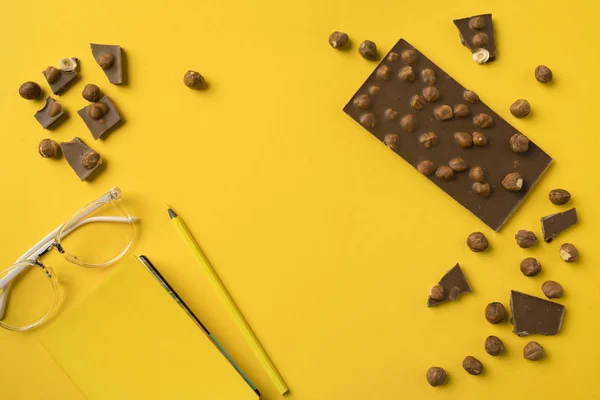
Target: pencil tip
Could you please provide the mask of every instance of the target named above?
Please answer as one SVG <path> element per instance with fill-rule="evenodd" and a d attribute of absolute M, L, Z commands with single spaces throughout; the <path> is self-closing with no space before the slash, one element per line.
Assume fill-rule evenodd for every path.
<path fill-rule="evenodd" d="M 167 204 L 168 209 L 168 211 L 167 209 L 170 219 L 173 219 L 177 217 L 177 215 Z"/>

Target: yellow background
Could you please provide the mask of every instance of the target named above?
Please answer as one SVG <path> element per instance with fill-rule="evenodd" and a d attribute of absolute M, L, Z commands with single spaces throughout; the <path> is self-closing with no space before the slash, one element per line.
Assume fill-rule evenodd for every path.
<path fill-rule="evenodd" d="M 122 187 L 129 210 L 141 218 L 135 252 L 148 255 L 270 400 L 283 398 L 277 394 L 167 218 L 165 200 L 184 218 L 290 388 L 289 399 L 390 399 L 599 398 L 597 382 L 599 281 L 598 258 L 594 250 L 600 216 L 596 207 L 598 191 L 597 72 L 597 11 L 592 2 L 509 1 L 463 2 L 344 1 L 176 2 L 107 1 L 87 3 L 59 0 L 6 3 L 0 15 L 0 114 L 2 141 L 0 163 L 2 264 L 8 264 L 76 210 L 114 186 Z M 363 39 L 375 40 L 383 54 L 399 39 L 404 37 L 554 157 L 554 165 L 499 234 L 492 231 L 378 142 L 340 110 L 376 65 L 361 58 L 355 50 Z M 548 278 L 564 284 L 567 312 L 563 329 L 557 337 L 535 337 L 547 350 L 548 358 L 536 364 L 522 359 L 521 350 L 528 339 L 515 337 L 508 323 L 491 326 L 482 315 L 487 302 L 500 301 L 507 307 L 511 288 L 541 296 L 540 285 Z M 81 395 L 36 341 L 41 329 L 25 334 L 1 331 L 0 387 L 5 398 L 81 399 Z M 60 97 L 71 118 L 53 132 L 44 131 L 32 116 L 43 104 L 20 99 L 17 87 L 26 80 L 36 80 L 48 91 L 40 71 L 67 55 L 81 58 L 82 80 Z M 539 217 L 564 209 L 548 203 L 547 192 L 558 186 L 572 191 L 581 222 L 554 242 L 526 250 L 517 247 L 512 236 L 517 229 L 533 229 L 540 235 Z M 80 183 L 66 162 L 43 160 L 35 150 L 40 139 L 70 140 L 78 135 L 106 158 L 107 170 L 91 183 Z M 86 104 L 79 94 L 87 82 L 97 83 L 114 101 L 128 122 L 104 140 L 94 142 L 75 111 Z M 461 44 L 451 19 L 492 11 L 498 40 L 498 60 L 486 66 L 476 65 Z M 63 300 L 61 312 L 69 309 L 111 274 L 111 270 L 85 270 L 54 255 L 45 259 L 59 275 Z M 475 292 L 454 303 L 431 309 L 425 306 L 429 288 L 457 261 L 463 266 Z M 110 85 L 89 51 L 89 42 L 120 44 L 128 55 L 130 85 L 121 87 Z M 471 231 L 483 231 L 491 241 L 492 250 L 480 255 L 469 251 L 464 242 Z M 209 91 L 193 92 L 181 83 L 187 69 L 199 70 L 210 83 Z M 446 368 L 450 379 L 445 387 L 431 389 L 424 379 L 426 369 L 434 364 Z M 508 354 L 494 359 L 483 352 L 483 342 L 487 335 L 496 334 L 507 343 Z M 326 39 L 333 30 L 346 30 L 354 43 L 351 52 L 331 50 Z M 536 278 L 524 278 L 517 265 L 528 254 L 539 258 L 545 270 Z M 558 258 L 558 249 L 563 240 L 575 243 L 581 251 L 581 262 L 568 265 Z M 508 106 L 519 97 L 532 102 L 532 116 L 519 121 L 510 116 Z M 482 360 L 486 373 L 475 378 L 461 369 L 461 359 L 470 354 Z M 552 67 L 556 77 L 553 85 L 540 85 L 533 77 L 534 68 L 542 63 Z"/>

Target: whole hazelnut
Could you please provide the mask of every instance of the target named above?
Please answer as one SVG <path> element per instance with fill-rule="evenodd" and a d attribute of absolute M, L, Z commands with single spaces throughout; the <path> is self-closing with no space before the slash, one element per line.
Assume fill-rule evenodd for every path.
<path fill-rule="evenodd" d="M 360 94 L 362 95 L 359 95 L 354 99 L 353 104 L 358 107 L 365 110 L 369 109 L 371 106 L 371 101 L 369 96 L 365 94 Z"/>
<path fill-rule="evenodd" d="M 466 372 L 467 372 L 472 375 L 480 375 L 483 369 L 483 366 L 481 362 L 475 358 L 471 356 L 467 356 L 463 361 L 462 365 Z"/>
<path fill-rule="evenodd" d="M 98 86 L 93 84 L 87 84 L 82 92 L 82 97 L 88 101 L 91 102 L 96 102 L 101 98 L 101 94 L 100 90 Z"/>
<path fill-rule="evenodd" d="M 537 275 L 541 272 L 542 268 L 541 264 L 533 257 L 528 257 L 521 261 L 520 265 L 520 269 L 523 274 L 528 277 L 533 277 Z"/>
<path fill-rule="evenodd" d="M 469 107 L 465 104 L 456 104 L 453 109 L 453 113 L 455 117 L 463 118 L 469 115 L 470 111 Z"/>
<path fill-rule="evenodd" d="M 424 83 L 428 85 L 433 85 L 436 83 L 436 79 L 435 72 L 430 68 L 425 68 L 421 73 L 421 77 Z"/>
<path fill-rule="evenodd" d="M 422 93 L 424 98 L 429 102 L 434 102 L 439 99 L 440 95 L 440 92 L 438 88 L 434 86 L 428 86 L 423 89 Z"/>
<path fill-rule="evenodd" d="M 510 137 L 509 142 L 511 150 L 516 153 L 523 153 L 528 151 L 529 141 L 529 139 L 524 135 L 520 133 L 516 133 Z"/>
<path fill-rule="evenodd" d="M 415 115 L 413 114 L 407 114 L 402 117 L 400 122 L 402 127 L 409 132 L 413 132 L 416 130 L 417 126 L 417 119 Z"/>
<path fill-rule="evenodd" d="M 484 174 L 483 168 L 478 166 L 473 168 L 472 168 L 469 174 L 470 178 L 477 182 L 482 183 L 483 183 L 485 179 Z"/>
<path fill-rule="evenodd" d="M 398 75 L 400 79 L 401 80 L 406 82 L 407 81 L 414 81 L 415 77 L 413 68 L 410 66 L 404 66 L 400 71 Z"/>
<path fill-rule="evenodd" d="M 435 145 L 439 143 L 439 139 L 438 135 L 434 132 L 426 132 L 422 134 L 421 134 L 419 138 L 419 142 L 425 146 L 426 148 L 430 148 Z"/>
<path fill-rule="evenodd" d="M 424 109 L 423 108 L 426 103 L 426 100 L 424 96 L 417 94 L 416 94 L 412 96 L 410 105 L 415 109 L 418 110 Z"/>
<path fill-rule="evenodd" d="M 434 163 L 430 160 L 425 160 L 420 162 L 417 166 L 417 170 L 421 173 L 426 176 L 429 176 L 435 172 L 436 168 Z"/>
<path fill-rule="evenodd" d="M 368 128 L 373 128 L 376 126 L 376 122 L 375 117 L 372 113 L 365 113 L 367 114 L 363 114 L 360 118 L 360 123 L 364 126 Z"/>
<path fill-rule="evenodd" d="M 505 349 L 504 350 L 504 346 L 503 342 L 497 337 L 492 335 L 486 338 L 485 345 L 485 349 L 487 353 L 493 356 L 497 356 L 503 353 Z"/>
<path fill-rule="evenodd" d="M 372 95 L 374 95 L 380 92 L 380 87 L 376 85 L 373 85 L 369 87 L 369 93 Z"/>
<path fill-rule="evenodd" d="M 479 99 L 478 95 L 474 92 L 470 90 L 465 90 L 463 93 L 463 98 L 469 102 L 475 104 L 473 103 L 478 103 Z"/>
<path fill-rule="evenodd" d="M 487 138 L 484 133 L 480 132 L 474 132 L 472 136 L 474 145 L 479 147 L 483 147 L 487 145 Z"/>
<path fill-rule="evenodd" d="M 437 119 L 440 120 L 448 120 L 452 119 L 453 115 L 453 111 L 451 107 L 448 105 L 442 105 L 435 108 L 434 113 Z"/>
<path fill-rule="evenodd" d="M 390 79 L 392 73 L 392 69 L 388 66 L 384 64 L 377 69 L 376 74 L 378 78 L 386 81 Z"/>
<path fill-rule="evenodd" d="M 532 341 L 525 345 L 523 351 L 523 355 L 525 359 L 533 361 L 537 361 L 543 358 L 544 354 L 544 349 L 538 342 Z"/>
<path fill-rule="evenodd" d="M 96 102 L 91 104 L 88 108 L 88 115 L 94 119 L 101 119 L 108 111 L 108 106 L 105 104 L 101 102 Z"/>
<path fill-rule="evenodd" d="M 398 112 L 390 108 L 387 108 L 384 113 L 384 117 L 389 120 L 395 120 L 398 116 Z"/>
<path fill-rule="evenodd" d="M 416 51 L 412 49 L 408 49 L 408 50 L 403 51 L 401 55 L 403 61 L 407 64 L 412 64 L 416 62 L 418 58 L 418 54 Z"/>
<path fill-rule="evenodd" d="M 485 28 L 486 26 L 484 18 L 480 16 L 474 16 L 476 17 L 472 17 L 469 21 L 469 27 L 474 30 L 481 30 Z"/>
<path fill-rule="evenodd" d="M 553 189 L 555 190 L 551 190 L 549 194 L 549 198 L 552 203 L 556 205 L 563 205 L 569 202 L 571 195 L 567 190 L 561 189 Z"/>
<path fill-rule="evenodd" d="M 385 135 L 383 142 L 384 144 L 393 150 L 397 150 L 397 144 L 399 140 L 400 139 L 398 134 L 389 133 Z"/>
<path fill-rule="evenodd" d="M 501 303 L 497 302 L 492 302 L 487 305 L 485 311 L 485 317 L 487 321 L 493 324 L 497 324 L 504 321 L 506 315 L 504 307 Z"/>
<path fill-rule="evenodd" d="M 453 171 L 458 172 L 463 172 L 467 170 L 468 168 L 467 162 L 462 158 L 460 157 L 455 157 L 449 161 L 449 165 L 452 169 Z"/>
<path fill-rule="evenodd" d="M 101 164 L 102 162 L 101 156 L 97 152 L 93 150 L 89 150 L 82 158 L 82 165 L 87 169 L 92 169 Z"/>
<path fill-rule="evenodd" d="M 488 35 L 484 32 L 479 32 L 473 36 L 472 41 L 473 45 L 478 48 L 482 47 L 486 45 L 488 41 Z"/>
<path fill-rule="evenodd" d="M 472 146 L 473 144 L 473 137 L 469 133 L 463 132 L 457 132 L 454 134 L 454 138 L 461 148 L 468 148 Z"/>
<path fill-rule="evenodd" d="M 203 76 L 199 73 L 195 71 L 189 70 L 188 70 L 184 76 L 184 83 L 188 88 L 195 89 L 199 89 L 203 88 L 204 84 L 205 81 Z"/>
<path fill-rule="evenodd" d="M 376 60 L 377 58 L 377 47 L 375 43 L 369 40 L 364 40 L 360 45 L 358 51 L 360 55 L 364 58 L 368 60 Z"/>
<path fill-rule="evenodd" d="M 542 65 L 540 65 L 536 68 L 535 72 L 535 76 L 538 81 L 542 83 L 548 83 L 552 81 L 553 75 L 552 71 L 546 66 Z"/>
<path fill-rule="evenodd" d="M 31 81 L 29 81 L 22 84 L 19 89 L 19 93 L 21 97 L 28 100 L 32 100 L 36 98 L 41 94 L 41 90 L 40 86 L 36 83 Z"/>
<path fill-rule="evenodd" d="M 98 65 L 104 70 L 110 69 L 113 65 L 114 63 L 114 57 L 113 55 L 109 53 L 105 53 L 100 57 L 98 61 Z"/>
<path fill-rule="evenodd" d="M 561 245 L 559 253 L 562 260 L 563 260 L 567 262 L 574 262 L 578 257 L 578 251 L 576 247 L 572 244 L 570 243 L 565 243 Z"/>
<path fill-rule="evenodd" d="M 557 282 L 553 281 L 547 281 L 542 284 L 542 290 L 546 297 L 550 299 L 562 297 L 563 293 L 563 289 L 561 285 Z"/>
<path fill-rule="evenodd" d="M 53 118 L 59 115 L 62 111 L 62 106 L 57 102 L 53 102 L 49 107 L 48 111 L 48 115 Z"/>
<path fill-rule="evenodd" d="M 60 70 L 59 70 L 52 66 L 48 66 L 44 72 L 44 76 L 45 76 L 48 83 L 52 83 L 56 82 L 59 78 L 61 73 Z"/>
<path fill-rule="evenodd" d="M 53 158 L 57 157 L 60 153 L 60 148 L 57 142 L 51 139 L 44 139 L 39 143 L 38 148 L 39 154 L 44 158 Z"/>
<path fill-rule="evenodd" d="M 518 118 L 522 118 L 527 116 L 530 112 L 530 105 L 528 101 L 524 99 L 517 99 L 510 107 L 510 111 L 512 115 Z"/>
<path fill-rule="evenodd" d="M 400 54 L 395 52 L 390 52 L 387 57 L 387 60 L 391 62 L 394 62 L 400 59 Z"/>
<path fill-rule="evenodd" d="M 338 31 L 334 31 L 329 37 L 329 43 L 333 49 L 344 48 L 349 42 L 349 38 L 347 34 L 343 32 Z"/>
<path fill-rule="evenodd" d="M 443 287 L 439 284 L 435 284 L 430 290 L 430 297 L 435 300 L 442 300 L 444 297 L 444 291 Z"/>
<path fill-rule="evenodd" d="M 460 296 L 461 292 L 460 288 L 458 286 L 454 286 L 450 289 L 450 293 L 448 294 L 448 298 L 451 300 L 455 300 Z"/>
<path fill-rule="evenodd" d="M 445 381 L 446 377 L 446 373 L 444 369 L 440 367 L 433 367 L 429 368 L 426 374 L 426 378 L 429 384 L 434 387 L 442 385 Z"/>
<path fill-rule="evenodd" d="M 534 232 L 526 230 L 519 230 L 515 235 L 515 239 L 518 245 L 522 248 L 528 248 L 532 246 L 536 243 L 537 239 L 537 237 Z"/>
<path fill-rule="evenodd" d="M 523 179 L 519 172 L 513 172 L 506 175 L 504 179 L 502 180 L 502 184 L 507 191 L 516 192 L 521 190 L 523 186 Z"/>
<path fill-rule="evenodd" d="M 448 166 L 440 166 L 436 171 L 436 177 L 442 180 L 443 180 L 447 181 L 452 179 L 454 175 L 454 171 Z"/>
<path fill-rule="evenodd" d="M 489 197 L 491 193 L 491 189 L 489 184 L 487 183 L 474 182 L 472 186 L 473 191 L 479 195 L 485 198 Z"/>
<path fill-rule="evenodd" d="M 476 115 L 473 120 L 474 124 L 483 129 L 486 128 L 490 127 L 493 123 L 493 121 L 492 117 L 487 114 L 483 113 L 479 113 L 481 114 Z"/>
<path fill-rule="evenodd" d="M 482 232 L 474 232 L 469 235 L 466 242 L 470 250 L 474 252 L 481 252 L 487 249 L 489 245 L 488 240 Z"/>

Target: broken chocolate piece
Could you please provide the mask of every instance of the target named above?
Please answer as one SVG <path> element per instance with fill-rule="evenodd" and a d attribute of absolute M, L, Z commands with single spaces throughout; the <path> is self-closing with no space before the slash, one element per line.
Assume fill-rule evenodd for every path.
<path fill-rule="evenodd" d="M 457 299 L 461 294 L 471 292 L 473 292 L 463 272 L 458 263 L 454 267 L 443 276 L 439 283 L 440 286 L 442 286 L 444 295 L 441 300 L 436 300 L 430 297 L 428 300 L 428 307 L 430 307 L 449 301 Z"/>
<path fill-rule="evenodd" d="M 57 95 L 61 94 L 71 85 L 78 79 L 78 75 L 77 71 L 70 71 L 60 70 L 60 73 L 57 79 L 51 83 L 49 85 L 53 93 Z M 44 76 L 46 79 L 46 71 L 41 71 Z"/>
<path fill-rule="evenodd" d="M 552 214 L 541 218 L 542 226 L 542 233 L 545 242 L 549 243 L 561 232 L 566 229 L 575 224 L 578 220 L 575 207 L 564 212 Z"/>
<path fill-rule="evenodd" d="M 476 16 L 454 20 L 454 23 L 458 28 L 462 44 L 468 48 L 474 55 L 474 60 L 480 64 L 493 61 L 496 56 L 496 48 L 494 30 L 492 19 L 492 14 L 483 14 Z M 479 60 L 475 59 L 475 55 L 480 56 Z M 485 57 L 481 57 L 482 53 Z"/>
<path fill-rule="evenodd" d="M 386 56 L 344 108 L 345 112 L 382 142 L 388 133 L 399 135 L 394 151 L 410 164 L 416 167 L 423 161 L 428 160 L 430 165 L 443 166 L 456 156 L 464 159 L 467 165 L 473 168 L 480 167 L 486 171 L 481 183 L 490 185 L 473 189 L 473 183 L 468 174 L 456 173 L 450 181 L 436 178 L 436 174 L 426 175 L 431 181 L 497 232 L 523 200 L 551 163 L 552 158 L 531 141 L 526 152 L 515 154 L 510 147 L 510 138 L 518 131 L 487 106 L 472 92 L 468 91 L 431 61 L 403 39 L 391 49 L 391 53 L 404 54 L 408 52 L 415 55 L 409 61 L 415 77 L 414 81 L 403 81 L 398 75 L 407 65 L 403 57 L 392 62 Z M 433 114 L 437 106 L 465 104 L 471 112 L 465 119 L 454 116 L 447 120 L 438 120 Z M 488 140 L 485 147 L 471 146 L 464 149 L 454 138 L 457 131 L 471 135 L 476 132 L 483 132 Z M 520 192 L 509 192 L 501 186 L 504 177 L 510 172 L 519 172 L 524 182 Z M 434 132 L 439 138 L 438 143 L 430 148 L 423 146 L 418 139 L 426 132 Z M 438 86 L 428 86 L 421 78 L 422 70 L 432 69 Z M 407 114 L 414 116 L 414 132 L 406 132 L 399 124 Z M 385 81 L 378 78 L 376 71 L 385 64 L 392 70 L 390 80 Z M 422 94 L 427 101 L 415 108 L 410 104 L 413 97 Z M 385 111 L 390 108 L 398 112 L 399 117 L 393 121 L 385 117 Z M 355 99 L 364 100 L 363 95 L 367 98 L 368 110 L 354 104 Z M 379 89 L 374 95 L 370 89 L 375 86 Z M 515 160 L 520 161 L 515 171 Z"/>
<path fill-rule="evenodd" d="M 87 146 L 80 138 L 76 137 L 71 142 L 60 142 L 61 149 L 67 161 L 79 178 L 83 181 L 87 180 L 100 166 L 102 163 L 101 161 L 97 162 L 91 169 L 84 166 L 83 159 L 91 153 L 96 153 L 92 149 Z"/>
<path fill-rule="evenodd" d="M 558 333 L 561 327 L 563 319 L 565 307 L 563 305 L 513 290 L 511 292 L 510 304 L 512 316 L 511 323 L 513 326 L 513 332 L 519 336 L 526 336 L 531 334 L 554 335 Z"/>
<path fill-rule="evenodd" d="M 50 97 L 47 97 L 45 106 L 34 115 L 34 116 L 44 129 L 47 129 L 55 127 L 61 123 L 66 117 L 65 111 L 61 108 L 59 113 L 54 116 L 50 116 L 49 111 L 53 104 L 58 104 L 55 100 Z"/>
<path fill-rule="evenodd" d="M 104 96 L 98 101 L 105 104 L 108 108 L 107 112 L 99 119 L 95 119 L 91 117 L 88 110 L 91 105 L 87 106 L 77 111 L 79 115 L 84 121 L 95 139 L 102 137 L 105 133 L 114 128 L 122 119 L 118 110 L 112 101 L 108 96 Z"/>
<path fill-rule="evenodd" d="M 95 61 L 100 64 L 101 58 L 106 55 L 112 55 L 112 64 L 108 64 L 111 66 L 103 70 L 111 83 L 115 84 L 119 84 L 123 83 L 123 63 L 122 50 L 120 46 L 116 45 L 90 44 Z"/>

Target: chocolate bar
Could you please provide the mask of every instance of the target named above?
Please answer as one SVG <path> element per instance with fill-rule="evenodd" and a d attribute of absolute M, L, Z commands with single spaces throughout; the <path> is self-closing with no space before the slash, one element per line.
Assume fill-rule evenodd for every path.
<path fill-rule="evenodd" d="M 80 138 L 76 137 L 70 142 L 60 142 L 61 149 L 67 161 L 82 182 L 86 180 L 102 165 L 102 161 L 99 155 L 85 144 Z"/>
<path fill-rule="evenodd" d="M 578 221 L 577 213 L 575 208 L 573 208 L 564 212 L 552 214 L 541 218 L 542 226 L 542 234 L 544 238 L 544 241 L 548 243 L 552 241 L 559 233 L 573 225 Z"/>
<path fill-rule="evenodd" d="M 473 292 L 463 272 L 458 263 L 454 267 L 443 276 L 439 283 L 439 284 L 444 290 L 444 295 L 441 300 L 437 300 L 430 297 L 428 299 L 428 308 L 449 301 L 456 300 L 461 294 L 471 292 Z"/>
<path fill-rule="evenodd" d="M 90 44 L 93 55 L 96 61 L 102 68 L 110 83 L 117 84 L 123 83 L 123 61 L 122 50 L 120 46 L 116 45 Z M 109 65 L 104 64 L 102 57 L 110 54 L 112 60 Z"/>
<path fill-rule="evenodd" d="M 122 118 L 118 110 L 112 101 L 108 96 L 104 96 L 98 101 L 107 105 L 108 110 L 104 116 L 99 119 L 95 119 L 90 116 L 89 111 L 91 104 L 77 111 L 80 117 L 81 117 L 96 140 L 101 137 L 109 131 L 117 126 L 118 123 L 122 121 Z"/>
<path fill-rule="evenodd" d="M 496 49 L 494 29 L 492 18 L 492 14 L 484 14 L 455 20 L 454 23 L 458 28 L 462 44 L 472 52 L 474 60 L 481 64 L 493 61 L 496 56 Z"/>
<path fill-rule="evenodd" d="M 36 119 L 44 129 L 48 129 L 56 127 L 60 122 L 66 118 L 66 114 L 63 108 L 55 100 L 50 97 L 47 97 L 45 106 L 34 115 Z"/>
<path fill-rule="evenodd" d="M 49 84 L 52 91 L 55 95 L 61 94 L 78 79 L 78 73 L 76 70 L 72 71 L 58 70 L 60 74 L 57 80 Z M 46 71 L 41 71 L 44 76 L 46 79 Z"/>
<path fill-rule="evenodd" d="M 510 322 L 513 326 L 513 332 L 519 336 L 526 336 L 531 334 L 554 335 L 558 333 L 562 325 L 565 308 L 563 305 L 513 290 L 511 292 L 510 304 L 512 317 Z"/>
<path fill-rule="evenodd" d="M 482 102 L 474 92 L 467 90 L 402 38 L 380 63 L 344 108 L 345 112 L 449 195 L 496 231 L 500 229 L 548 167 L 553 159 L 530 140 L 525 148 L 511 149 L 510 138 L 520 133 Z M 510 174 L 516 184 L 503 186 L 503 181 Z"/>

